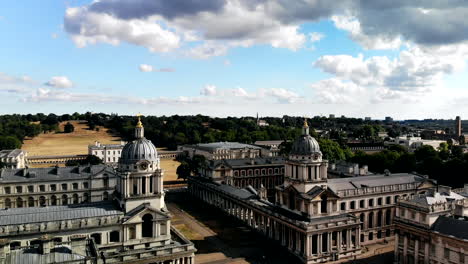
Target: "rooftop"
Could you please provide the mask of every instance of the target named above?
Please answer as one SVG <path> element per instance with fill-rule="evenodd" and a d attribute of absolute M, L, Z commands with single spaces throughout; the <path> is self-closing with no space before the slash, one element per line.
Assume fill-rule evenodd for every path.
<path fill-rule="evenodd" d="M 193 145 L 191 145 L 195 148 L 197 148 L 209 151 L 214 151 L 218 149 L 223 149 L 227 150 L 236 149 L 242 149 L 246 148 L 251 149 L 261 149 L 261 147 L 255 146 L 253 145 L 236 142 L 215 142 L 211 143 L 204 143 Z"/>
<path fill-rule="evenodd" d="M 51 253 L 47 254 L 41 254 L 37 248 L 28 248 L 15 250 L 11 250 L 9 254 L 7 254 L 5 259 L 5 263 L 27 264 L 36 263 L 59 263 L 77 261 L 76 263 L 85 263 L 85 256 L 74 254 L 70 248 L 66 246 L 60 245 L 55 247 L 51 249 Z M 81 259 L 84 262 L 80 262 Z"/>
<path fill-rule="evenodd" d="M 459 219 L 452 217 L 443 216 L 439 216 L 432 226 L 431 229 L 436 232 L 446 235 L 465 240 L 468 240 L 468 222 L 466 218 L 459 218 Z"/>
<path fill-rule="evenodd" d="M 15 208 L 5 209 L 0 209 L 0 226 L 37 223 L 46 222 L 53 222 L 67 220 L 79 219 L 95 217 L 99 217 L 117 215 L 123 215 L 122 211 L 114 206 L 112 202 L 96 202 L 98 203 L 93 203 L 74 205 L 68 205 L 44 207 Z"/>
<path fill-rule="evenodd" d="M 17 182 L 34 182 L 39 181 L 62 180 L 81 178 L 86 178 L 94 176 L 98 174 L 106 172 L 112 175 L 114 174 L 114 170 L 110 167 L 106 165 L 102 165 L 79 166 L 58 167 L 40 168 L 9 169 L 4 169 L 0 170 L 0 183 Z"/>
<path fill-rule="evenodd" d="M 0 158 L 15 158 L 19 156 L 20 155 L 25 153 L 26 152 L 20 149 L 14 149 L 12 150 L 1 150 L 0 153 Z"/>
<path fill-rule="evenodd" d="M 210 161 L 209 164 L 210 167 L 215 168 L 219 166 L 220 165 L 224 165 L 232 168 L 237 167 L 256 166 L 269 165 L 271 164 L 284 165 L 285 161 L 284 158 L 279 157 L 271 158 L 272 157 L 267 158 L 257 157 L 258 158 L 242 159 L 236 159 L 216 160 Z"/>
<path fill-rule="evenodd" d="M 397 173 L 388 175 L 380 174 L 376 175 L 362 176 L 347 178 L 338 178 L 328 179 L 328 186 L 335 192 L 345 190 L 356 189 L 381 186 L 391 185 L 406 184 L 418 182 L 422 182 L 426 179 L 423 177 L 418 175 L 407 173 Z"/>

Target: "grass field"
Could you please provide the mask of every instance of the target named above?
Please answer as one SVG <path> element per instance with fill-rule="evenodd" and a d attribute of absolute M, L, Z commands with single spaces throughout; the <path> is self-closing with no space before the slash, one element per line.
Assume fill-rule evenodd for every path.
<path fill-rule="evenodd" d="M 38 156 L 45 155 L 49 156 L 54 155 L 67 155 L 88 154 L 88 145 L 98 141 L 104 144 L 117 144 L 121 141 L 120 137 L 110 134 L 106 128 L 99 127 L 99 131 L 95 131 L 89 130 L 85 121 L 70 121 L 75 128 L 75 131 L 71 133 L 52 133 L 42 134 L 32 139 L 25 139 L 22 149 L 27 151 L 29 156 Z M 62 122 L 59 126 L 62 131 L 65 123 L 67 122 Z"/>
<path fill-rule="evenodd" d="M 98 141 L 104 144 L 120 144 L 121 138 L 115 135 L 110 134 L 107 129 L 103 127 L 99 127 L 99 131 L 90 131 L 85 121 L 69 121 L 75 126 L 75 131 L 71 133 L 52 133 L 42 134 L 32 139 L 25 139 L 22 149 L 27 151 L 29 156 L 44 156 L 67 155 L 88 154 L 88 145 Z M 170 160 L 161 160 L 161 168 L 164 169 L 164 181 L 176 181 L 177 179 L 176 170 L 180 163 L 178 161 Z M 36 165 L 36 167 L 45 167 L 54 166 L 56 165 L 45 164 L 43 165 Z M 60 129 L 63 130 L 63 126 L 68 122 L 63 122 L 59 124 Z"/>

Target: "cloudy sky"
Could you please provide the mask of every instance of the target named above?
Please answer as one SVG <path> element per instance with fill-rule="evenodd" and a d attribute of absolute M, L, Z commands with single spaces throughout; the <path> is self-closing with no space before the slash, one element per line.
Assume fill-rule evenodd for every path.
<path fill-rule="evenodd" d="M 468 119 L 468 77 L 466 65 L 468 54 L 468 1 L 464 0 L 259 0 L 111 0 L 90 1 L 23 0 L 24 1 L 0 1 L 0 113 L 65 113 L 90 111 L 126 114 L 144 113 L 156 115 L 187 114 L 205 114 L 213 116 L 253 116 L 258 112 L 261 116 L 304 115 L 311 116 L 328 114 L 380 118 L 391 116 L 398 119 L 419 118 L 453 118 L 456 114 Z"/>

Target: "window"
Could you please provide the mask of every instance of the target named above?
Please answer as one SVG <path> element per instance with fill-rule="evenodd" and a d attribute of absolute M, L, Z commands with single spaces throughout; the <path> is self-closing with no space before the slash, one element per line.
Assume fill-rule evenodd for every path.
<path fill-rule="evenodd" d="M 350 204 L 350 209 L 356 209 L 355 202 L 356 201 L 351 201 Z"/>
<path fill-rule="evenodd" d="M 77 190 L 78 188 L 78 183 L 73 183 L 72 186 L 73 190 Z"/>
<path fill-rule="evenodd" d="M 340 203 L 340 209 L 341 211 L 345 211 L 346 209 L 346 204 L 347 203 L 344 202 Z"/>
<path fill-rule="evenodd" d="M 56 184 L 51 184 L 50 187 L 51 191 L 56 191 L 57 189 Z"/>
<path fill-rule="evenodd" d="M 41 207 L 45 207 L 46 205 L 46 200 L 44 196 L 40 196 L 39 199 L 39 206 Z"/>
<path fill-rule="evenodd" d="M 450 249 L 446 248 L 444 248 L 444 258 L 449 259 L 450 257 Z"/>
<path fill-rule="evenodd" d="M 360 200 L 359 202 L 359 206 L 360 208 L 364 208 L 365 206 L 365 200 Z"/>
<path fill-rule="evenodd" d="M 61 187 L 62 190 L 67 190 L 68 187 L 67 184 L 62 184 Z"/>
<path fill-rule="evenodd" d="M 391 196 L 387 196 L 389 197 L 386 197 L 386 204 L 391 204 Z"/>
<path fill-rule="evenodd" d="M 34 187 L 35 186 L 31 185 L 26 188 L 28 188 L 28 192 L 32 192 L 30 193 L 34 192 Z"/>
<path fill-rule="evenodd" d="M 414 219 L 416 218 L 416 215 L 414 211 L 411 211 L 411 218 Z"/>
<path fill-rule="evenodd" d="M 5 194 L 10 194 L 11 192 L 11 187 L 5 187 L 4 190 Z"/>
<path fill-rule="evenodd" d="M 88 183 L 87 182 L 83 182 L 83 188 L 87 189 L 88 187 Z"/>
<path fill-rule="evenodd" d="M 45 185 L 40 185 L 39 188 L 40 193 L 41 192 L 45 192 Z"/>
<path fill-rule="evenodd" d="M 383 201 L 383 198 L 378 198 L 377 201 L 377 205 L 381 206 Z"/>
<path fill-rule="evenodd" d="M 11 201 L 8 197 L 6 200 L 5 198 L 5 208 L 11 208 Z"/>
<path fill-rule="evenodd" d="M 110 242 L 119 242 L 120 240 L 120 235 L 119 231 L 113 231 L 111 232 L 110 233 L 110 239 L 109 237 Z"/>
<path fill-rule="evenodd" d="M 136 239 L 136 234 L 135 227 L 129 227 L 129 239 Z"/>
<path fill-rule="evenodd" d="M 405 217 L 405 209 L 400 209 L 400 215 L 401 217 Z"/>
<path fill-rule="evenodd" d="M 369 207 L 373 207 L 374 205 L 374 199 L 369 199 L 368 202 Z"/>
<path fill-rule="evenodd" d="M 34 201 L 33 197 L 29 197 L 28 200 L 28 207 L 34 207 Z"/>

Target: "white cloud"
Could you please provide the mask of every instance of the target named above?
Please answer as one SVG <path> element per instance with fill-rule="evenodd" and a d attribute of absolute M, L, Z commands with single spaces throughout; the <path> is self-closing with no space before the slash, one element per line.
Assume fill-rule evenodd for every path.
<path fill-rule="evenodd" d="M 226 59 L 226 60 L 223 61 L 223 64 L 226 66 L 230 66 L 231 65 L 231 61 Z"/>
<path fill-rule="evenodd" d="M 315 42 L 317 42 L 324 38 L 326 36 L 322 33 L 318 32 L 313 32 L 309 34 L 310 41 L 314 43 Z"/>
<path fill-rule="evenodd" d="M 150 65 L 144 64 L 140 64 L 139 69 L 142 72 L 175 72 L 175 70 L 171 68 L 163 68 L 157 69 Z"/>
<path fill-rule="evenodd" d="M 217 90 L 216 86 L 212 85 L 205 85 L 205 87 L 201 90 L 200 94 L 202 95 L 209 96 L 213 96 L 217 95 Z"/>
<path fill-rule="evenodd" d="M 362 102 L 362 96 L 364 89 L 355 84 L 351 82 L 344 82 L 336 78 L 333 78 L 322 80 L 312 84 L 311 87 L 314 91 L 318 99 L 316 103 L 335 104 L 343 104 L 356 103 L 358 100 Z"/>
<path fill-rule="evenodd" d="M 72 81 L 69 80 L 68 77 L 64 76 L 54 76 L 49 81 L 45 83 L 45 85 L 56 88 L 69 88 L 73 87 L 73 85 Z"/>

